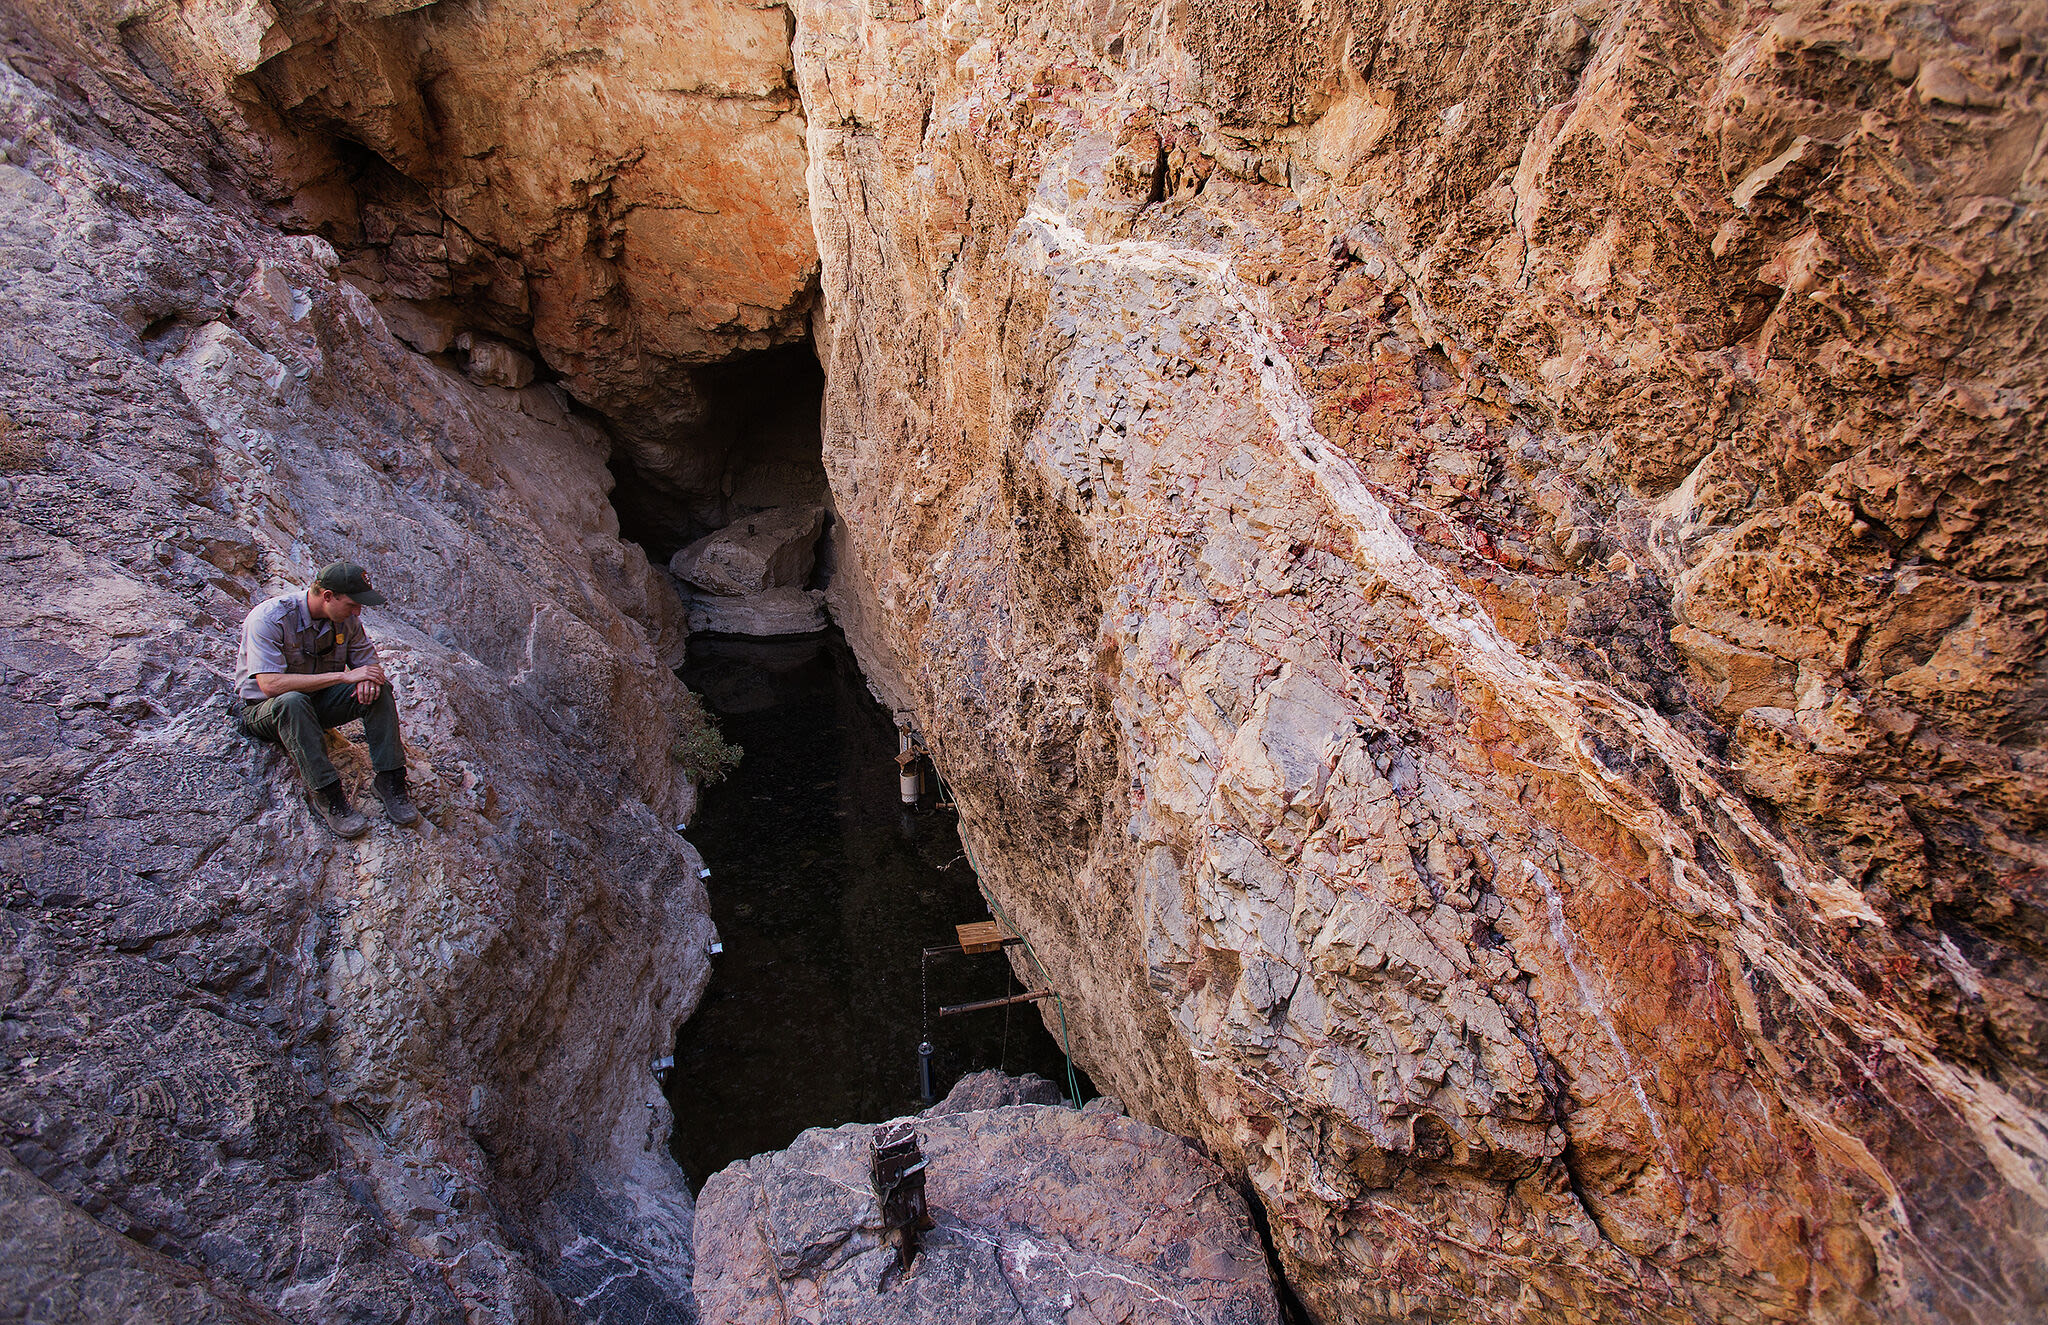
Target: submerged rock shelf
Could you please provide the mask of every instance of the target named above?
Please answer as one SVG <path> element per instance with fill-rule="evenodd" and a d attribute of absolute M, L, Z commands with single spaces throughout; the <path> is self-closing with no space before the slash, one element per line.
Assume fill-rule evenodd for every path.
<path fill-rule="evenodd" d="M 835 631 L 790 640 L 693 637 L 683 679 L 701 693 L 745 756 L 727 781 L 711 789 L 689 834 L 711 868 L 711 910 L 725 946 L 701 1007 L 680 1029 L 667 1092 L 677 1120 L 671 1148 L 694 1188 L 731 1161 L 785 1146 L 805 1128 L 881 1119 L 919 1108 L 915 1050 L 920 1036 L 920 949 L 953 942 L 952 926 L 988 914 L 961 853 L 951 812 L 929 807 L 907 814 L 898 800 L 893 723 L 868 693 L 844 638 Z M 935 1008 L 1021 989 L 1000 956 L 944 956 L 929 961 L 937 1087 L 942 1093 L 964 1072 L 989 1066 L 1061 1079 L 1062 1053 L 1031 1007 L 937 1019 Z"/>

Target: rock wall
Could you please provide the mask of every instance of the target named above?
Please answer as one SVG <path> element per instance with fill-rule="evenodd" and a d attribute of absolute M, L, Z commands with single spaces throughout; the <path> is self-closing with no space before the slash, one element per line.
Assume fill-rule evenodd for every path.
<path fill-rule="evenodd" d="M 700 366 L 802 336 L 817 265 L 804 203 L 804 122 L 789 80 L 790 11 L 784 5 L 676 0 L 573 6 L 526 0 L 457 5 L 424 0 L 261 0 L 235 5 L 75 0 L 65 8 L 90 12 L 205 110 L 227 158 L 251 163 L 254 186 L 290 227 L 322 234 L 345 257 L 344 277 L 374 294 L 400 338 L 431 354 L 484 342 L 496 362 L 505 339 L 531 350 L 577 400 L 604 414 L 643 472 L 678 496 L 716 487 L 722 460 L 701 434 L 723 427 L 716 373 L 707 380 Z"/>
<path fill-rule="evenodd" d="M 66 11 L 0 12 L 0 261 L 9 295 L 0 308 L 0 787 L 0 1126 L 10 1151 L 0 1209 L 0 1315 L 36 1319 L 689 1320 L 689 1195 L 666 1152 L 668 1111 L 650 1070 L 706 981 L 710 928 L 694 849 L 671 829 L 695 799 L 670 750 L 691 706 L 671 672 L 683 642 L 680 609 L 659 571 L 616 536 L 604 435 L 572 413 L 559 386 L 485 387 L 402 344 L 323 238 L 281 235 L 208 124 L 102 29 Z M 283 754 L 230 730 L 226 680 L 245 608 L 344 553 L 365 563 L 390 602 L 365 617 L 396 685 L 423 823 L 342 844 L 314 822 Z M 362 747 L 335 740 L 336 761 L 360 796 L 370 776 Z"/>
<path fill-rule="evenodd" d="M 2044 1121 L 2041 394 L 2043 11 L 2037 4 L 1432 4 L 1411 0 L 601 5 L 27 1 L 3 10 L 1 460 L 2 1053 L 10 1291 L 25 1298 L 88 1280 L 105 1303 L 218 1318 L 686 1316 L 689 1228 L 647 1063 L 702 986 L 708 926 L 682 839 L 676 603 L 612 521 L 605 433 L 651 485 L 719 507 L 729 456 L 674 443 L 721 427 L 704 363 L 815 331 L 826 364 L 833 607 L 892 703 L 913 709 L 961 806 L 976 863 L 1061 985 L 1085 1065 L 1146 1120 L 1194 1137 L 1257 1192 L 1295 1289 L 1320 1320 L 2032 1320 L 2048 1300 Z M 347 550 L 393 595 L 371 622 L 398 677 L 429 823 L 342 847 L 312 825 L 278 756 L 227 732 L 220 678 L 246 604 Z"/>
<path fill-rule="evenodd" d="M 1257 1188 L 1294 1287 L 1319 1320 L 2026 1320 L 2048 1303 L 2043 1037 L 2042 400 L 2044 15 L 2040 5 L 1263 3 L 881 4 L 804 0 L 795 47 L 823 284 L 827 467 L 850 550 L 848 621 L 866 663 L 912 706 L 959 801 L 977 868 L 1063 986 L 1086 1067 L 1150 1121 L 1197 1136 Z"/>

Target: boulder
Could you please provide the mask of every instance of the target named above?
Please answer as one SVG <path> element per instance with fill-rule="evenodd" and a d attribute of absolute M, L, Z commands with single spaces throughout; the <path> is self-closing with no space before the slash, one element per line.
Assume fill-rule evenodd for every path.
<path fill-rule="evenodd" d="M 467 351 L 466 376 L 480 385 L 520 389 L 533 382 L 535 370 L 533 361 L 524 354 L 503 343 L 482 338 L 473 338 L 465 333 L 456 338 L 456 345 Z"/>
<path fill-rule="evenodd" d="M 1012 1076 L 998 1070 L 987 1070 L 962 1076 L 943 1100 L 923 1112 L 928 1117 L 970 1112 L 1023 1104 L 1056 1105 L 1065 1102 L 1060 1087 L 1036 1074 Z"/>
<path fill-rule="evenodd" d="M 777 588 L 802 588 L 815 563 L 817 542 L 825 524 L 823 507 L 778 507 L 747 516 L 681 549 L 670 561 L 671 573 L 710 594 L 735 597 Z"/>
<path fill-rule="evenodd" d="M 794 588 L 776 588 L 757 594 L 734 597 L 686 594 L 687 628 L 693 633 L 703 633 L 754 636 L 781 636 L 806 634 L 822 630 L 830 624 L 824 592 Z"/>
<path fill-rule="evenodd" d="M 744 1160 L 711 1177 L 700 1195 L 694 1229 L 697 1257 L 694 1284 L 700 1318 L 738 1325 L 946 1322 L 1159 1321 L 1277 1325 L 1281 1318 L 1264 1254 L 1241 1198 L 1228 1186 L 1223 1171 L 1179 1138 L 1116 1114 L 1032 1104 L 926 1116 L 918 1120 L 932 1228 L 921 1234 L 918 1256 L 906 1273 L 897 1271 L 894 1243 L 885 1241 L 869 1174 L 873 1124 L 805 1131 L 789 1149 Z M 1009 1094 L 970 1077 L 970 1095 Z"/>
<path fill-rule="evenodd" d="M 456 341 L 458 317 L 449 305 L 437 303 L 422 303 L 399 299 L 387 299 L 377 303 L 376 307 L 392 334 L 421 353 L 434 354 L 446 351 Z"/>

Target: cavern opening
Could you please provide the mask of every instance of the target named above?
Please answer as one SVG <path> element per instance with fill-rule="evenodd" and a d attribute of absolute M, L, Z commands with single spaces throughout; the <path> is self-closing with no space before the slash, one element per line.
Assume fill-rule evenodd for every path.
<path fill-rule="evenodd" d="M 1039 1074 L 1067 1089 L 1066 1056 L 1032 1004 L 1017 1004 L 946 1017 L 938 1009 L 1025 991 L 1005 954 L 923 953 L 956 944 L 955 927 L 990 915 L 959 840 L 956 814 L 927 763 L 915 805 L 903 803 L 898 722 L 876 698 L 822 600 L 832 572 L 830 498 L 823 470 L 819 416 L 826 381 L 808 342 L 693 370 L 683 439 L 635 437 L 632 419 L 615 419 L 612 466 L 621 531 L 664 567 L 688 606 L 692 635 L 682 680 L 699 693 L 742 759 L 723 781 L 708 788 L 687 833 L 712 870 L 706 886 L 722 945 L 704 1001 L 680 1029 L 664 1085 L 676 1117 L 671 1149 L 694 1187 L 731 1161 L 786 1146 L 805 1128 L 881 1119 L 922 1108 L 919 1045 L 929 1041 L 932 1087 L 941 1096 L 964 1074 L 987 1067 Z"/>
<path fill-rule="evenodd" d="M 827 506 L 829 499 L 821 458 L 820 412 L 826 380 L 810 340 L 805 340 L 691 370 L 693 397 L 682 407 L 689 424 L 686 442 L 640 436 L 631 417 L 612 419 L 616 440 L 610 465 L 616 481 L 613 497 L 623 536 L 641 545 L 655 564 L 664 566 L 680 548 L 750 513 L 787 506 Z"/>
<path fill-rule="evenodd" d="M 935 1093 L 942 1095 L 965 1073 L 986 1068 L 1037 1073 L 1066 1090 L 1063 1053 L 1031 1004 L 941 1017 L 940 1007 L 1003 997 L 1024 990 L 1005 955 L 920 954 L 955 943 L 954 925 L 988 916 L 941 787 L 931 786 L 913 810 L 899 802 L 896 724 L 872 694 L 838 630 L 781 639 L 695 636 L 683 674 L 745 755 L 725 781 L 709 788 L 688 833 L 710 866 L 709 905 L 724 947 L 700 1007 L 680 1028 L 665 1089 L 677 1119 L 670 1148 L 694 1188 L 733 1160 L 785 1147 L 805 1128 L 884 1119 L 922 1108 L 917 1046 L 929 1037 Z"/>

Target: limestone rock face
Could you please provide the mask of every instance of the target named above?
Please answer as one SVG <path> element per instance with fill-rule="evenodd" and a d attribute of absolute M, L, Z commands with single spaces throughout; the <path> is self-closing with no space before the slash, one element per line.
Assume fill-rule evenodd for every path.
<path fill-rule="evenodd" d="M 8 1267 L 3 1293 L 11 1318 L 38 1321 L 174 1321 L 196 1325 L 275 1325 L 281 1318 L 254 1304 L 220 1296 L 192 1269 L 149 1251 L 105 1227 L 26 1173 L 9 1153 L 0 1150 L 0 1261 Z"/>
<path fill-rule="evenodd" d="M 638 0 L 622 5 L 564 5 L 537 0 L 463 4 L 415 0 L 318 0 L 195 7 L 166 0 L 125 3 L 73 0 L 64 7 L 92 15 L 197 92 L 213 123 L 296 224 L 327 236 L 347 258 L 346 276 L 378 297 L 435 312 L 452 307 L 478 329 L 528 338 L 574 396 L 622 423 L 627 442 L 659 458 L 664 441 L 702 422 L 706 406 L 688 366 L 802 334 L 816 261 L 804 204 L 803 119 L 790 83 L 788 8 L 740 1 Z"/>
<path fill-rule="evenodd" d="M 0 97 L 9 162 L 0 166 L 0 455 L 0 1131 L 13 1158 L 0 1173 L 0 1315 L 38 1319 L 689 1320 L 688 1193 L 666 1153 L 667 1108 L 649 1069 L 704 986 L 711 937 L 694 850 L 670 829 L 694 802 L 688 779 L 666 754 L 688 702 L 670 671 L 684 641 L 679 605 L 661 573 L 615 534 L 603 436 L 569 412 L 559 387 L 484 388 L 402 345 L 323 239 L 284 236 L 257 214 L 229 171 L 191 173 L 209 154 L 202 123 L 91 30 L 10 7 Z M 389 601 L 365 618 L 396 685 L 421 824 L 342 844 L 316 823 L 282 752 L 235 735 L 226 712 L 237 630 L 247 607 L 343 553 L 366 564 Z M 336 736 L 330 748 L 359 797 L 370 778 L 363 747 Z"/>
<path fill-rule="evenodd" d="M 1017 1104 L 999 1108 L 927 1114 L 918 1125 L 933 1227 L 921 1235 L 919 1255 L 907 1274 L 898 1275 L 894 1243 L 885 1246 L 869 1173 L 874 1125 L 805 1131 L 788 1149 L 737 1163 L 706 1181 L 698 1203 L 696 1293 L 703 1318 L 738 1325 L 846 1325 L 875 1321 L 1023 1325 L 1084 1319 L 1277 1325 L 1280 1318 L 1261 1248 L 1243 1205 L 1219 1169 L 1184 1141 L 1109 1111 Z"/>
<path fill-rule="evenodd" d="M 974 863 L 1065 992 L 1078 1054 L 1141 1117 L 1196 1136 L 1257 1188 L 1293 1286 L 1318 1320 L 2026 1320 L 2048 1301 L 2043 876 L 2044 372 L 2042 15 L 2016 6 L 1632 5 L 907 4 L 804 0 L 795 45 L 822 275 L 827 467 L 846 545 L 842 619 L 868 667 L 917 718 L 961 807 Z"/>
<path fill-rule="evenodd" d="M 611 520 L 605 439 L 570 403 L 602 409 L 681 545 L 796 481 L 736 436 L 683 449 L 719 412 L 706 361 L 800 335 L 819 288 L 836 610 L 878 686 L 914 714 L 961 807 L 970 854 L 1063 991 L 1084 1065 L 1143 1119 L 1192 1136 L 1256 1192 L 1293 1285 L 1319 1321 L 2033 1321 L 2048 1298 L 2043 603 L 2044 19 L 2035 4 L 1509 4 L 799 0 L 797 5 L 25 0 L 0 7 L 0 363 L 0 1056 L 6 1300 L 205 1319 L 687 1319 L 691 1228 L 648 1066 L 702 986 L 708 937 L 673 746 L 683 609 Z M 342 552 L 368 563 L 393 602 L 369 618 L 398 684 L 427 823 L 338 845 L 312 822 L 280 757 L 229 732 L 222 681 L 242 612 Z M 784 1252 L 771 1279 L 832 1305 L 877 1261 L 856 1186 L 812 1202 L 823 1260 L 742 1217 L 711 1222 L 725 1265 Z M 1002 1280 L 1041 1305 L 1106 1251 L 1074 1241 L 1051 1260 L 961 1252 L 927 1287 L 956 1317 Z M 1001 1124 L 1027 1170 L 1048 1127 L 1102 1140 L 1123 1123 L 1060 1114 Z M 1087 1278 L 1181 1294 L 1194 1262 Z M 795 457 L 812 410 L 794 394 L 777 436 Z M 713 1265 L 719 1309 L 767 1308 Z M 1183 1187 L 1162 1228 L 1222 1190 Z"/>
<path fill-rule="evenodd" d="M 687 623 L 692 631 L 765 636 L 800 634 L 822 630 L 829 624 L 825 593 L 804 587 L 812 574 L 825 521 L 823 507 L 788 507 L 760 510 L 682 548 L 670 560 L 669 571 L 699 592 L 686 594 Z"/>
<path fill-rule="evenodd" d="M 531 384 L 534 379 L 534 364 L 526 356 L 504 344 L 469 336 L 465 333 L 456 342 L 466 355 L 465 374 L 479 385 L 519 389 Z"/>
<path fill-rule="evenodd" d="M 943 1100 L 924 1111 L 925 1116 L 977 1111 L 1023 1104 L 1055 1105 L 1063 1102 L 1063 1094 L 1058 1087 L 1035 1074 L 1013 1077 L 1001 1071 L 986 1070 L 961 1076 Z"/>

